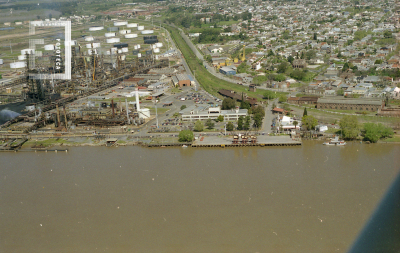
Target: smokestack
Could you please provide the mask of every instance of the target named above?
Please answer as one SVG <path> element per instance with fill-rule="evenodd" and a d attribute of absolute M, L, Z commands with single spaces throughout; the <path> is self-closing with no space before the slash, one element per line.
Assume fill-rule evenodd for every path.
<path fill-rule="evenodd" d="M 112 110 L 112 118 L 116 117 L 115 116 L 114 107 L 113 99 L 111 100 Z"/>
<path fill-rule="evenodd" d="M 128 123 L 129 126 L 130 124 L 130 120 L 128 110 L 128 105 L 126 97 L 125 100 L 126 112 Z"/>
<path fill-rule="evenodd" d="M 139 97 L 138 88 L 136 88 L 136 104 L 137 112 L 141 111 L 140 110 Z"/>

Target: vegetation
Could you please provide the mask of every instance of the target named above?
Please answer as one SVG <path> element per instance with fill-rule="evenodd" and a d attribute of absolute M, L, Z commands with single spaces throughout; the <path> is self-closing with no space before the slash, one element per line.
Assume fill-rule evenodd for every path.
<path fill-rule="evenodd" d="M 243 130 L 243 125 L 244 117 L 242 116 L 241 115 L 238 119 L 238 124 L 237 129 L 239 130 Z"/>
<path fill-rule="evenodd" d="M 233 131 L 234 129 L 234 124 L 232 122 L 228 122 L 226 126 L 226 130 L 229 131 Z"/>
<path fill-rule="evenodd" d="M 310 115 L 311 116 L 306 115 L 302 117 L 302 123 L 304 127 L 306 127 L 307 130 L 311 130 L 316 128 L 314 127 L 316 127 L 318 123 L 317 119 Z"/>
<path fill-rule="evenodd" d="M 236 101 L 234 99 L 230 98 L 224 98 L 224 99 L 222 103 L 222 110 L 229 110 L 235 108 L 236 108 Z"/>
<path fill-rule="evenodd" d="M 202 132 L 204 128 L 204 127 L 203 123 L 199 120 L 195 122 L 194 131 L 198 132 Z"/>
<path fill-rule="evenodd" d="M 358 118 L 356 116 L 352 115 L 345 115 L 340 121 L 339 125 L 340 125 L 342 131 L 343 137 L 343 138 L 348 139 L 356 139 L 358 136 L 360 131 L 360 127 L 358 122 Z"/>
<path fill-rule="evenodd" d="M 364 139 L 371 142 L 375 143 L 380 139 L 385 138 L 389 138 L 393 136 L 394 134 L 393 129 L 389 127 L 385 127 L 383 124 L 379 123 L 380 124 L 371 123 L 367 123 L 365 124 L 364 125 Z"/>
<path fill-rule="evenodd" d="M 179 132 L 179 142 L 189 142 L 193 141 L 194 137 L 194 135 L 192 131 L 188 130 L 183 130 Z"/>
<path fill-rule="evenodd" d="M 209 119 L 207 120 L 205 125 L 206 125 L 209 130 L 210 128 L 210 130 L 214 128 L 215 124 L 214 123 L 211 119 Z"/>
<path fill-rule="evenodd" d="M 217 121 L 222 122 L 224 121 L 224 116 L 223 115 L 219 115 L 217 119 Z"/>
<path fill-rule="evenodd" d="M 180 110 L 183 110 L 188 107 L 186 105 L 182 105 L 180 108 Z"/>

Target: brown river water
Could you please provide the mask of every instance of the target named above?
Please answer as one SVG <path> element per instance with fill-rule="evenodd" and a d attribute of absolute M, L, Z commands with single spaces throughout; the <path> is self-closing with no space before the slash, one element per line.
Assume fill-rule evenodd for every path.
<path fill-rule="evenodd" d="M 324 146 L 317 142 L 305 141 L 301 147 L 199 148 L 144 148 L 135 146 L 114 148 L 98 147 L 73 147 L 66 153 L 48 153 L 38 152 L 0 153 L 0 252 L 139 252 L 231 253 L 296 252 L 346 252 L 365 224 L 392 181 L 400 171 L 400 145 L 390 144 L 377 144 L 371 145 L 350 143 L 345 147 Z"/>

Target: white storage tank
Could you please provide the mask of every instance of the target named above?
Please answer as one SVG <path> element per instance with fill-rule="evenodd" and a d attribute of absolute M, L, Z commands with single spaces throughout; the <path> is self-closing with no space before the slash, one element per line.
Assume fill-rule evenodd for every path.
<path fill-rule="evenodd" d="M 92 41 L 95 39 L 91 36 L 86 36 L 85 39 L 85 41 Z"/>
<path fill-rule="evenodd" d="M 71 46 L 73 46 L 77 45 L 77 41 L 75 40 L 71 40 L 70 43 Z"/>
<path fill-rule="evenodd" d="M 88 53 L 89 55 L 96 54 L 97 54 L 97 49 L 88 49 Z"/>
<path fill-rule="evenodd" d="M 111 48 L 111 53 L 115 54 L 116 52 L 117 54 L 117 48 Z"/>
<path fill-rule="evenodd" d="M 33 104 L 29 104 L 31 105 L 26 105 L 25 109 L 27 110 L 25 111 L 34 111 L 35 109 L 35 105 Z"/>
<path fill-rule="evenodd" d="M 120 42 L 120 38 L 109 38 L 111 39 L 107 39 L 106 42 L 109 43 L 116 43 Z"/>
<path fill-rule="evenodd" d="M 120 30 L 119 33 L 122 34 L 127 34 L 127 30 Z"/>
<path fill-rule="evenodd" d="M 139 59 L 141 57 L 141 53 L 138 53 L 137 57 L 138 55 Z"/>
<path fill-rule="evenodd" d="M 133 28 L 138 26 L 138 24 L 136 23 L 131 23 L 127 24 L 128 29 L 129 28 Z"/>
<path fill-rule="evenodd" d="M 91 44 L 86 44 L 86 48 L 90 49 L 91 48 Z"/>
<path fill-rule="evenodd" d="M 90 31 L 97 31 L 102 30 L 105 28 L 102 26 L 92 26 L 94 27 L 90 27 L 89 30 Z"/>
<path fill-rule="evenodd" d="M 150 118 L 150 110 L 147 108 L 142 108 L 144 109 L 140 109 L 139 116 L 141 118 Z"/>
<path fill-rule="evenodd" d="M 160 48 L 164 45 L 160 42 L 159 42 L 155 44 L 156 46 L 156 47 Z"/>
<path fill-rule="evenodd" d="M 137 44 L 137 48 L 140 49 L 141 48 L 140 44 Z"/>
<path fill-rule="evenodd" d="M 139 48 L 138 47 L 136 44 L 134 47 L 135 50 Z"/>
<path fill-rule="evenodd" d="M 119 56 L 120 60 L 124 61 L 126 58 L 126 56 L 125 55 L 121 55 Z"/>
<path fill-rule="evenodd" d="M 122 53 L 122 50 L 120 49 L 119 48 L 117 52 L 120 54 Z"/>
<path fill-rule="evenodd" d="M 123 26 L 128 24 L 128 22 L 126 21 L 116 21 L 115 23 L 114 21 L 114 26 Z"/>
<path fill-rule="evenodd" d="M 10 68 L 25 68 L 26 66 L 26 62 L 24 61 L 20 62 L 18 62 L 10 63 Z"/>
<path fill-rule="evenodd" d="M 158 47 L 154 44 L 155 45 L 152 45 L 153 50 L 154 49 Z"/>
<path fill-rule="evenodd" d="M 116 33 L 105 33 L 105 37 L 115 37 L 116 35 Z"/>
<path fill-rule="evenodd" d="M 102 45 L 100 43 L 93 43 L 93 48 L 98 48 Z"/>
<path fill-rule="evenodd" d="M 144 30 L 144 26 L 138 26 L 138 30 L 140 31 Z"/>
<path fill-rule="evenodd" d="M 128 52 L 128 48 L 126 47 L 125 47 L 121 49 L 123 53 L 127 53 Z"/>
<path fill-rule="evenodd" d="M 137 38 L 138 37 L 137 34 L 127 34 L 126 33 L 125 38 Z"/>
<path fill-rule="evenodd" d="M 44 48 L 44 50 L 49 51 L 55 50 L 53 49 L 55 48 L 54 45 L 48 44 L 50 45 L 45 45 Z"/>
<path fill-rule="evenodd" d="M 159 53 L 160 51 L 160 49 L 159 48 L 155 48 L 154 51 L 154 53 Z"/>
<path fill-rule="evenodd" d="M 147 34 L 152 34 L 155 32 L 152 30 L 144 30 L 140 33 L 144 35 Z"/>
<path fill-rule="evenodd" d="M 19 55 L 18 58 L 18 60 L 26 60 L 27 56 L 25 55 Z"/>
<path fill-rule="evenodd" d="M 35 52 L 35 50 L 33 49 L 25 49 L 21 50 L 21 55 L 30 54 L 34 54 Z"/>
<path fill-rule="evenodd" d="M 4 64 L 3 59 L 0 59 L 0 65 Z"/>
<path fill-rule="evenodd" d="M 110 53 L 111 55 L 110 50 L 108 50 L 104 53 L 107 55 L 110 55 Z"/>

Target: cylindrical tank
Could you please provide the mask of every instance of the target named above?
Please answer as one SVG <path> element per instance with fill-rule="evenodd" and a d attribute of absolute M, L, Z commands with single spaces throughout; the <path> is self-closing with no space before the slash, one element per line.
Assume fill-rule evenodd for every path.
<path fill-rule="evenodd" d="M 26 55 L 19 55 L 18 58 L 18 60 L 26 60 Z"/>
<path fill-rule="evenodd" d="M 116 33 L 105 33 L 105 37 L 115 37 L 116 35 Z"/>
<path fill-rule="evenodd" d="M 92 41 L 95 39 L 91 36 L 86 36 L 85 39 L 85 41 Z"/>
<path fill-rule="evenodd" d="M 86 48 L 90 49 L 91 48 L 92 48 L 91 44 L 86 44 Z"/>
<path fill-rule="evenodd" d="M 144 26 L 138 26 L 138 30 L 140 31 L 144 30 Z"/>
<path fill-rule="evenodd" d="M 116 52 L 117 54 L 117 48 L 111 48 L 111 53 L 115 54 Z"/>
<path fill-rule="evenodd" d="M 150 118 L 150 110 L 147 108 L 143 108 L 141 109 L 140 110 L 139 117 L 142 118 Z"/>
<path fill-rule="evenodd" d="M 45 45 L 44 48 L 44 50 L 49 51 L 55 50 L 53 49 L 55 48 L 54 45 L 48 44 L 50 45 Z"/>
<path fill-rule="evenodd" d="M 92 26 L 94 27 L 90 27 L 89 30 L 90 31 L 97 31 L 102 30 L 105 28 L 102 26 Z"/>
<path fill-rule="evenodd" d="M 108 30 L 106 31 L 112 32 L 116 32 L 120 29 L 117 27 L 110 27 L 106 29 Z"/>
<path fill-rule="evenodd" d="M 139 48 L 138 47 L 136 44 L 134 47 L 135 50 Z"/>
<path fill-rule="evenodd" d="M 111 39 L 107 39 L 106 42 L 109 43 L 115 43 L 120 42 L 120 38 L 109 38 Z"/>
<path fill-rule="evenodd" d="M 141 57 L 141 53 L 138 53 L 137 57 L 138 55 L 139 59 Z"/>
<path fill-rule="evenodd" d="M 159 48 L 155 48 L 154 51 L 154 53 L 159 53 L 160 51 L 160 49 Z"/>
<path fill-rule="evenodd" d="M 159 42 L 155 44 L 156 46 L 156 47 L 160 48 L 164 45 L 160 42 Z"/>
<path fill-rule="evenodd" d="M 137 48 L 140 49 L 141 48 L 140 44 L 137 44 Z"/>
<path fill-rule="evenodd" d="M 118 51 L 118 53 L 122 53 L 122 49 L 118 49 L 117 53 Z"/>
<path fill-rule="evenodd" d="M 126 47 L 125 47 L 121 49 L 123 53 L 127 53 L 128 52 L 128 48 Z"/>
<path fill-rule="evenodd" d="M 152 45 L 153 50 L 154 49 L 158 47 L 154 44 L 155 45 Z"/>
<path fill-rule="evenodd" d="M 100 43 L 93 43 L 93 48 L 99 48 L 101 46 Z"/>
<path fill-rule="evenodd" d="M 0 65 L 4 63 L 2 58 L 1 60 L 0 58 Z"/>
<path fill-rule="evenodd" d="M 35 50 L 33 49 L 25 49 L 21 50 L 21 55 L 30 54 L 34 54 L 35 52 Z"/>
<path fill-rule="evenodd" d="M 121 61 L 125 60 L 126 56 L 125 55 L 121 55 L 119 56 L 120 60 L 123 60 Z"/>
<path fill-rule="evenodd" d="M 127 30 L 120 30 L 119 33 L 122 34 L 127 34 Z"/>
<path fill-rule="evenodd" d="M 140 33 L 143 34 L 152 34 L 155 32 L 152 30 L 144 30 Z"/>
<path fill-rule="evenodd" d="M 76 40 L 71 40 L 70 45 L 73 46 L 77 45 L 77 44 Z"/>
<path fill-rule="evenodd" d="M 130 23 L 126 25 L 128 26 L 126 27 L 131 28 L 136 27 L 139 25 L 136 23 Z"/>
<path fill-rule="evenodd" d="M 20 62 L 18 62 L 10 63 L 10 68 L 22 68 L 26 67 L 26 62 L 24 61 Z"/>
<path fill-rule="evenodd" d="M 126 33 L 125 38 L 134 38 L 138 37 L 137 34 L 127 34 Z"/>
<path fill-rule="evenodd" d="M 114 21 L 114 26 L 123 26 L 128 24 L 128 22 L 126 21 L 116 21 L 115 23 Z"/>

